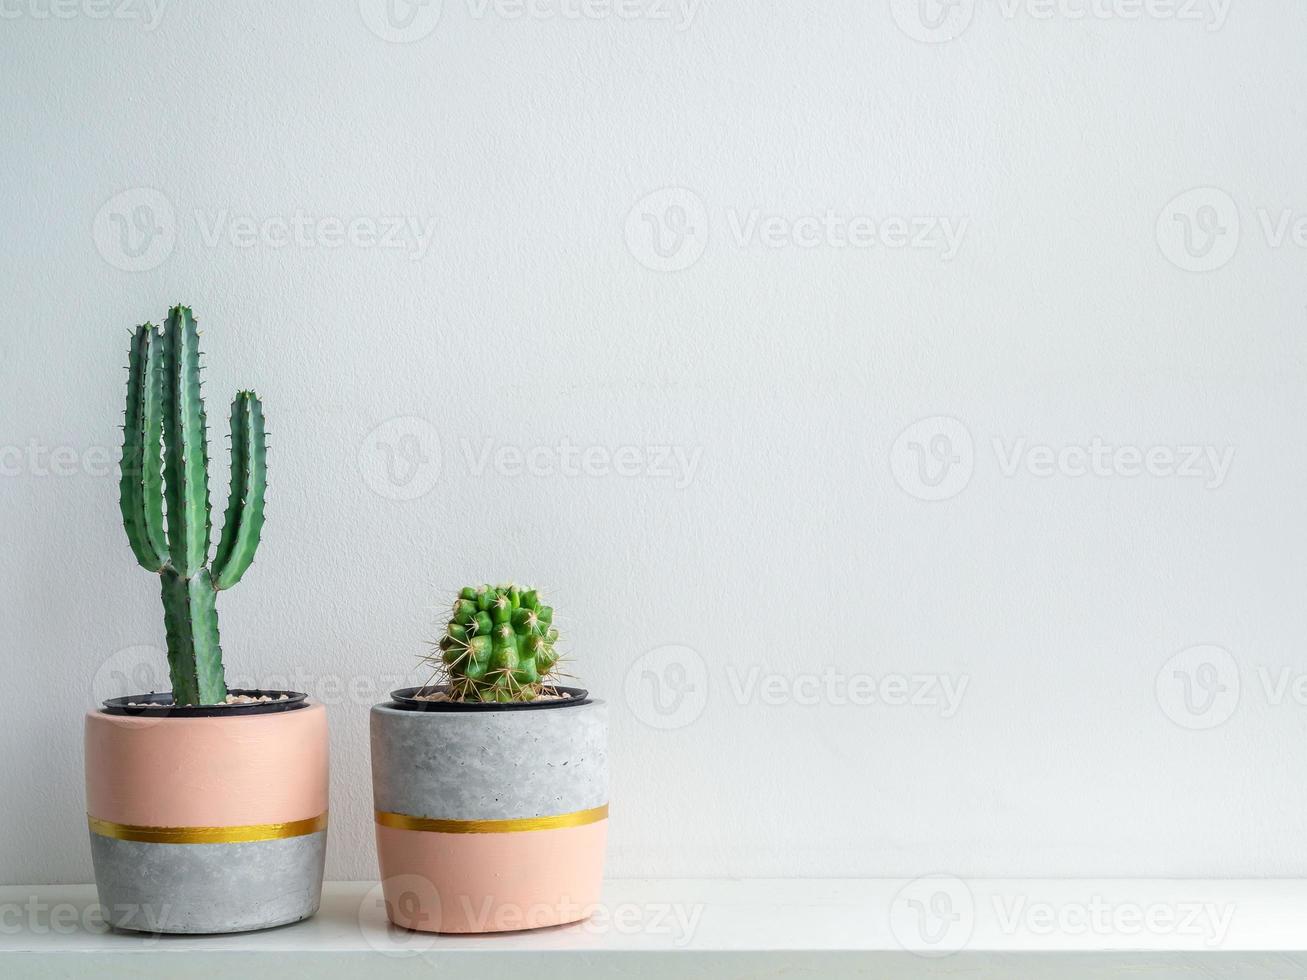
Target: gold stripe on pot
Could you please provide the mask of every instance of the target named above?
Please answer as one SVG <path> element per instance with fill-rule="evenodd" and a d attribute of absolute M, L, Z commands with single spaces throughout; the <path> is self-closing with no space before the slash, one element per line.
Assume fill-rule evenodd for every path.
<path fill-rule="evenodd" d="M 215 844 L 257 842 L 285 839 L 308 835 L 325 830 L 327 825 L 327 812 L 319 816 L 291 822 L 236 826 L 213 826 L 167 827 L 121 824 L 87 815 L 90 831 L 101 836 L 128 841 L 171 844 Z"/>
<path fill-rule="evenodd" d="M 604 820 L 608 815 L 608 803 L 598 807 L 558 815 L 522 818 L 487 820 L 462 820 L 423 818 L 385 811 L 376 811 L 375 820 L 377 824 L 395 829 L 462 834 L 505 833 L 556 829 L 581 826 Z"/>

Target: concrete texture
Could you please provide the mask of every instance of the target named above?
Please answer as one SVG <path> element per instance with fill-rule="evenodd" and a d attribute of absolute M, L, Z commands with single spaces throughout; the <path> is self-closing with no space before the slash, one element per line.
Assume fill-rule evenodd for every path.
<path fill-rule="evenodd" d="M 160 844 L 118 840 L 91 833 L 91 848 L 99 897 L 110 925 L 135 931 L 169 933 L 204 934 L 250 931 L 298 921 L 314 914 L 319 906 L 327 835 L 326 831 L 283 840 L 221 844 Z"/>
<path fill-rule="evenodd" d="M 518 818 L 555 815 L 592 808 L 608 802 L 607 705 L 602 700 L 576 706 L 538 710 L 422 712 L 375 705 L 371 717 L 372 765 L 375 809 L 418 817 L 461 820 Z"/>

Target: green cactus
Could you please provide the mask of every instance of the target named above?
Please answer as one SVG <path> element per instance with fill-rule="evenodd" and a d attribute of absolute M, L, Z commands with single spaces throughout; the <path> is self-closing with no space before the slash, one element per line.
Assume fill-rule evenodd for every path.
<path fill-rule="evenodd" d="M 535 700 L 555 674 L 559 659 L 555 646 L 559 633 L 553 625 L 553 609 L 542 603 L 536 590 L 520 589 L 516 585 L 488 586 L 463 588 L 453 605 L 451 618 L 438 645 L 440 653 L 433 659 L 449 686 L 449 696 L 456 700 L 505 702 Z"/>
<path fill-rule="evenodd" d="M 162 333 L 148 321 L 135 329 L 130 353 L 120 490 L 123 523 L 133 552 L 144 569 L 160 574 L 169 664 L 174 704 L 218 704 L 227 698 L 216 610 L 216 592 L 236 584 L 251 564 L 263 527 L 266 484 L 266 436 L 261 402 L 251 390 L 237 393 L 231 408 L 231 483 L 225 521 L 211 568 L 207 563 L 212 531 L 208 476 L 207 426 L 200 379 L 199 333 L 191 309 L 179 305 L 170 310 Z"/>

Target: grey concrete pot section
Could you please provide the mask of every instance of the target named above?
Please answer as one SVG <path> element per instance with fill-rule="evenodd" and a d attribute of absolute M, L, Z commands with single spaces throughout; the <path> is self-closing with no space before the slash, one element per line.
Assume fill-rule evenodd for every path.
<path fill-rule="evenodd" d="M 598 699 L 556 707 L 508 708 L 490 705 L 472 710 L 407 710 L 392 702 L 374 706 L 371 715 L 372 772 L 379 861 L 388 914 L 398 926 L 433 932 L 494 932 L 552 925 L 587 918 L 599 901 L 606 839 L 608 798 L 607 705 Z"/>
<path fill-rule="evenodd" d="M 314 914 L 319 906 L 326 843 L 328 755 L 326 715 L 322 705 L 306 704 L 291 710 L 181 716 L 92 712 L 86 718 L 87 809 L 96 882 L 106 921 L 116 928 L 155 933 L 219 933 L 255 930 L 298 921 Z"/>

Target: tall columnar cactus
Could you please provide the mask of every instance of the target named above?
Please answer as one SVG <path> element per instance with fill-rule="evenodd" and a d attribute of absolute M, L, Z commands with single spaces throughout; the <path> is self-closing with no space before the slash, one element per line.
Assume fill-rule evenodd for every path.
<path fill-rule="evenodd" d="M 552 624 L 553 608 L 543 604 L 535 590 L 519 589 L 516 585 L 465 587 L 453 604 L 452 616 L 439 643 L 439 663 L 449 687 L 449 696 L 456 700 L 509 702 L 535 700 L 554 674 L 559 658 L 554 646 L 559 634 Z"/>
<path fill-rule="evenodd" d="M 224 525 L 211 568 L 208 563 L 212 527 L 208 479 L 207 423 L 201 390 L 199 336 L 191 309 L 179 305 L 170 310 L 162 333 L 148 321 L 135 329 L 130 353 L 120 496 L 123 523 L 134 554 L 143 567 L 160 575 L 173 699 L 176 704 L 214 704 L 227 699 L 216 608 L 216 593 L 237 583 L 251 564 L 263 527 L 266 483 L 266 435 L 261 403 L 253 391 L 239 391 L 231 407 L 231 484 Z"/>

